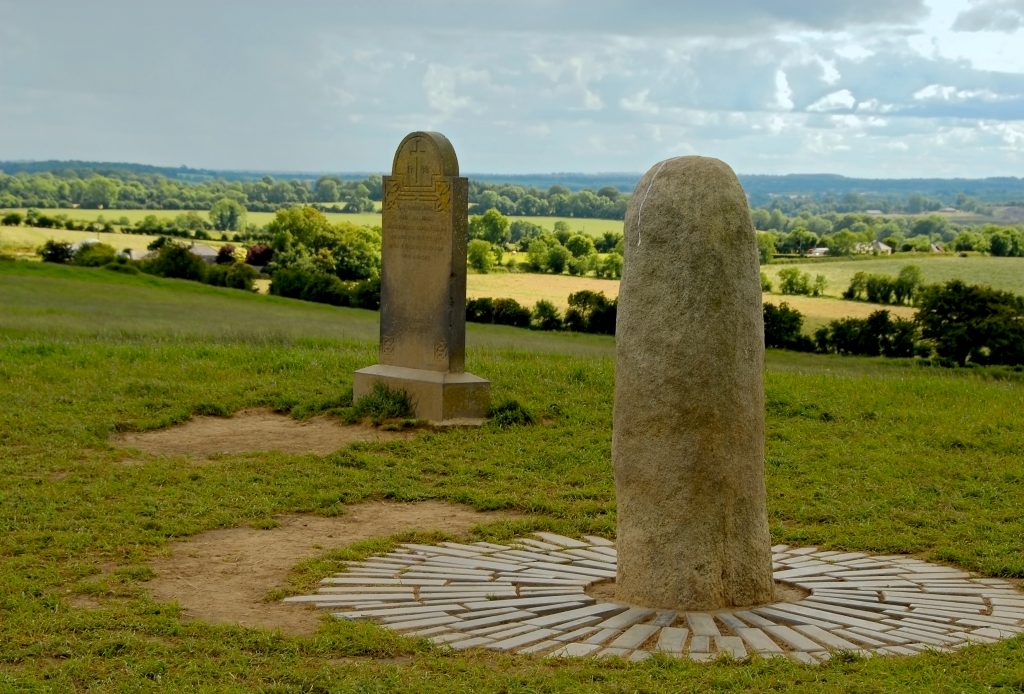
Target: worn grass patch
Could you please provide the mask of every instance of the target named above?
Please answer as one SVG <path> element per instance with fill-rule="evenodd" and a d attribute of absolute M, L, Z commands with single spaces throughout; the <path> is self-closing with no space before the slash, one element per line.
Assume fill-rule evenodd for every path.
<path fill-rule="evenodd" d="M 614 362 L 610 338 L 586 340 L 512 329 L 470 330 L 467 369 L 492 381 L 494 403 L 516 400 L 539 424 L 429 432 L 408 440 L 364 442 L 325 456 L 309 453 L 225 454 L 206 467 L 172 456 L 125 468 L 110 434 L 164 427 L 199 413 L 227 413 L 262 406 L 304 418 L 336 407 L 355 369 L 376 362 L 376 315 L 154 278 L 126 277 L 98 270 L 0 262 L 0 612 L 0 691 L 382 691 L 424 692 L 637 691 L 919 692 L 1018 691 L 1024 679 L 1024 639 L 911 658 L 841 659 L 818 668 L 760 660 L 702 665 L 657 658 L 640 664 L 605 661 L 556 662 L 488 653 L 455 654 L 398 637 L 372 625 L 328 622 L 309 638 L 187 620 L 177 605 L 152 600 L 145 587 L 153 562 L 168 552 L 173 541 L 220 528 L 262 526 L 279 514 L 339 515 L 363 500 L 452 501 L 481 510 L 504 509 L 530 515 L 530 520 L 489 525 L 474 530 L 476 539 L 505 539 L 535 529 L 613 536 L 615 525 L 610 436 Z M 899 360 L 861 359 L 770 352 L 767 375 L 767 476 L 772 540 L 849 550 L 903 552 L 995 576 L 1024 578 L 1024 471 L 1022 467 L 1024 387 L 1015 372 L 952 371 L 917 367 Z M 296 569 L 304 582 L 337 559 L 326 555 Z"/>

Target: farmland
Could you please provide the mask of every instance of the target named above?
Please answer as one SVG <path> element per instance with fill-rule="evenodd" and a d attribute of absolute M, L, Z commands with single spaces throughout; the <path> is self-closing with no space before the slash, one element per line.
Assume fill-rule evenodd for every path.
<path fill-rule="evenodd" d="M 614 362 L 612 337 L 553 335 L 493 326 L 469 326 L 467 369 L 492 380 L 495 400 L 513 398 L 544 421 L 534 425 L 423 433 L 409 440 L 362 444 L 327 455 L 274 452 L 221 454 L 209 461 L 123 449 L 110 435 L 163 427 L 197 415 L 266 407 L 301 418 L 337 409 L 355 369 L 376 361 L 376 314 L 106 270 L 0 262 L 0 452 L 0 497 L 4 510 L 0 540 L 0 689 L 123 691 L 211 690 L 472 692 L 496 691 L 597 691 L 968 691 L 1011 687 L 1024 680 L 1023 639 L 907 658 L 839 658 L 815 668 L 770 659 L 699 664 L 659 657 L 638 665 L 606 660 L 547 661 L 536 657 L 452 652 L 365 624 L 325 619 L 311 638 L 206 622 L 150 594 L 149 583 L 172 543 L 217 528 L 273 528 L 280 513 L 343 517 L 365 500 L 435 501 L 516 512 L 519 519 L 484 522 L 468 538 L 500 541 L 535 529 L 614 536 L 615 508 L 609 453 Z M 901 361 L 771 352 L 767 360 L 767 479 L 772 541 L 843 550 L 901 553 L 1013 580 L 1023 578 L 1024 488 L 1018 457 L 1024 434 L 1007 416 L 1024 408 L 1024 385 L 1016 375 L 923 368 Z M 295 566 L 274 594 L 307 591 L 346 559 L 379 550 L 397 539 L 436 541 L 444 534 L 386 536 L 339 552 L 319 551 Z"/>
<path fill-rule="evenodd" d="M 797 267 L 813 276 L 820 274 L 825 276 L 828 282 L 825 295 L 840 297 L 855 273 L 860 272 L 889 275 L 895 277 L 905 265 L 915 265 L 921 269 L 924 282 L 928 284 L 942 283 L 952 279 L 959 279 L 969 284 L 985 284 L 1002 290 L 1024 295 L 1024 259 L 1020 258 L 973 255 L 963 257 L 953 254 L 898 254 L 890 256 L 865 256 L 851 259 L 835 260 L 808 260 L 791 263 L 772 263 L 761 268 L 778 287 L 778 270 L 787 267 Z"/>
<path fill-rule="evenodd" d="M 531 307 L 539 300 L 547 300 L 562 309 L 566 308 L 569 294 L 584 290 L 602 292 L 610 298 L 618 296 L 619 280 L 598 279 L 590 277 L 528 273 L 493 273 L 489 274 L 470 274 L 467 278 L 467 296 L 471 298 L 487 297 L 496 298 L 512 298 L 524 305 Z M 913 309 L 905 306 L 884 306 L 863 302 L 855 302 L 826 297 L 790 296 L 766 293 L 763 300 L 777 304 L 783 302 L 800 311 L 805 316 L 804 331 L 811 332 L 832 320 L 849 317 L 865 318 L 878 309 L 887 309 L 896 316 L 907 318 L 913 316 Z"/>

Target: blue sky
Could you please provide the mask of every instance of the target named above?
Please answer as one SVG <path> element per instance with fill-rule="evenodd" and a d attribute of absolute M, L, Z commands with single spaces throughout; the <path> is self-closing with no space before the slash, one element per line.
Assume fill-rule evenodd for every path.
<path fill-rule="evenodd" d="M 384 171 L 401 137 L 413 130 L 440 130 L 454 142 L 463 172 L 640 172 L 664 158 L 692 153 L 720 157 L 741 173 L 829 173 L 873 177 L 971 177 L 1024 175 L 1024 0 L 786 0 L 644 1 L 580 0 L 331 2 L 242 0 L 74 0 L 0 0 L 0 159 L 82 159 L 215 168 L 308 171 Z"/>

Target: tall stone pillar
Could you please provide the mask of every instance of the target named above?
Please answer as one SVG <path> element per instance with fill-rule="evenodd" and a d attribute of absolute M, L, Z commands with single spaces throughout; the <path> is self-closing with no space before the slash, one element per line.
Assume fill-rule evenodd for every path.
<path fill-rule="evenodd" d="M 756 242 L 745 195 L 732 169 L 717 159 L 683 156 L 654 165 L 639 182 L 626 212 L 624 269 L 618 303 L 613 449 L 618 516 L 617 599 L 653 607 L 702 610 L 771 602 L 773 585 L 764 475 L 763 319 Z"/>

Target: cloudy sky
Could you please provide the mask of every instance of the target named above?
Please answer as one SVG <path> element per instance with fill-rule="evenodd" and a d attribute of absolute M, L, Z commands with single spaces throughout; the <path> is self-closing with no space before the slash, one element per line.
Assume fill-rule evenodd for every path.
<path fill-rule="evenodd" d="M 215 168 L 287 171 L 384 171 L 400 139 L 410 130 L 439 130 L 453 140 L 464 172 L 638 172 L 667 157 L 695 153 L 723 158 L 741 173 L 825 172 L 868 177 L 971 177 L 1024 175 L 1024 0 L 476 0 L 353 2 L 342 0 L 0 0 L 0 159 L 82 159 Z"/>

